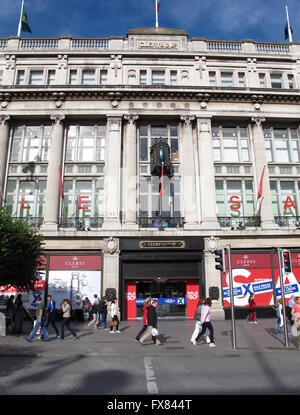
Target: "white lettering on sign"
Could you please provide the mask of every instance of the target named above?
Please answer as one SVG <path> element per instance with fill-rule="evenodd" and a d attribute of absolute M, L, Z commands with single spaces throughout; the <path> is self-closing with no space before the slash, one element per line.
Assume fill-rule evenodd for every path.
<path fill-rule="evenodd" d="M 141 49 L 147 49 L 151 48 L 156 49 L 178 49 L 178 45 L 177 42 L 159 41 L 144 41 L 138 43 L 138 47 Z"/>
<path fill-rule="evenodd" d="M 198 298 L 198 291 L 187 291 L 187 298 L 191 300 L 199 299 Z"/>
<path fill-rule="evenodd" d="M 136 293 L 134 292 L 127 292 L 127 300 L 130 301 L 135 301 L 136 297 Z"/>

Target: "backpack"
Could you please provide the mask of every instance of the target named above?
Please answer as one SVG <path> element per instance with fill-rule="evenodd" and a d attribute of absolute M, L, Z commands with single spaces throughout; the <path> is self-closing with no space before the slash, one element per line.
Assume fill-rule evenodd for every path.
<path fill-rule="evenodd" d="M 99 313 L 100 313 L 104 312 L 105 308 L 104 302 L 101 300 L 97 306 L 97 309 Z"/>

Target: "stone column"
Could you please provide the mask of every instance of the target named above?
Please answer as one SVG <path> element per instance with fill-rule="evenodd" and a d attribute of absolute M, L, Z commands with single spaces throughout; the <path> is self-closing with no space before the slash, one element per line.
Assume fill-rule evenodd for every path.
<path fill-rule="evenodd" d="M 104 239 L 105 245 L 103 249 L 103 264 L 102 287 L 102 294 L 105 295 L 106 288 L 114 288 L 116 291 L 116 295 L 118 299 L 118 305 L 120 308 L 121 300 L 119 290 L 119 257 L 120 253 L 119 246 L 119 239 L 110 237 L 111 238 Z"/>
<path fill-rule="evenodd" d="M 201 208 L 201 216 L 202 218 L 201 227 L 207 229 L 216 229 L 220 228 L 217 218 L 216 205 L 215 173 L 214 168 L 214 164 L 213 149 L 211 133 L 211 119 L 207 118 L 197 118 L 198 142 L 199 167 L 200 175 L 200 186 Z"/>
<path fill-rule="evenodd" d="M 48 173 L 47 178 L 45 215 L 44 223 L 41 230 L 58 230 L 58 223 L 60 200 L 59 173 L 59 167 L 60 169 L 63 153 L 63 148 L 64 130 L 63 121 L 66 117 L 63 115 L 54 115 L 50 117 L 54 122 L 52 128 L 51 134 L 50 155 L 48 165 Z"/>
<path fill-rule="evenodd" d="M 267 161 L 265 147 L 265 142 L 262 124 L 265 120 L 265 118 L 258 116 L 256 117 L 252 117 L 251 122 L 252 120 L 253 145 L 255 161 L 255 171 L 257 187 L 255 195 L 256 196 L 262 173 L 264 166 L 266 166 L 264 173 L 263 181 L 262 196 L 258 203 L 261 204 L 259 209 L 261 218 L 261 229 L 273 229 L 279 226 L 275 224 L 273 215 L 272 204 L 269 174 L 267 166 Z"/>
<path fill-rule="evenodd" d="M 138 229 L 137 220 L 137 199 L 138 195 L 137 188 L 138 179 L 137 160 L 137 137 L 136 122 L 138 118 L 138 115 L 126 115 L 124 117 L 128 122 L 126 127 L 126 131 L 124 139 L 125 158 L 123 167 L 124 171 L 123 177 L 125 177 L 124 188 L 124 202 L 123 206 L 124 210 L 124 222 L 123 226 L 127 229 Z"/>
<path fill-rule="evenodd" d="M 5 198 L 4 192 L 5 178 L 7 162 L 8 152 L 9 140 L 9 136 L 10 128 L 8 122 L 11 116 L 7 115 L 0 115 L 0 207 L 1 207 Z"/>
<path fill-rule="evenodd" d="M 105 164 L 105 181 L 104 192 L 105 196 L 104 217 L 103 229 L 120 229 L 120 208 L 121 190 L 120 186 L 121 164 L 121 151 L 122 129 L 122 116 L 108 115 L 107 118 L 107 144 Z"/>
<path fill-rule="evenodd" d="M 181 115 L 181 121 L 183 121 L 182 132 L 182 162 L 183 190 L 184 212 L 184 217 L 185 223 L 184 228 L 188 229 L 192 229 L 198 226 L 197 219 L 196 185 L 195 170 L 195 148 L 193 140 L 193 132 L 192 123 L 196 116 L 185 115 Z"/>

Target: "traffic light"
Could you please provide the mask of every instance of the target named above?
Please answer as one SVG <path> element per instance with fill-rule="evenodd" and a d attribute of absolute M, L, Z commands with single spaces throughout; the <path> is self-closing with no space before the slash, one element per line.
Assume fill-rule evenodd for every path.
<path fill-rule="evenodd" d="M 291 255 L 289 250 L 282 250 L 282 258 L 283 268 L 285 273 L 291 273 L 292 271 L 291 259 Z"/>
<path fill-rule="evenodd" d="M 216 250 L 215 253 L 215 261 L 216 263 L 215 268 L 223 273 L 227 272 L 226 271 L 225 260 L 225 249 L 223 248 L 219 250 Z"/>

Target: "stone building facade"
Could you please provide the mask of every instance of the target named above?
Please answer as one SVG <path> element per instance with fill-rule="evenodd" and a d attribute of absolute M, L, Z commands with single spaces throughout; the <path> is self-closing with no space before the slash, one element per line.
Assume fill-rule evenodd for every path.
<path fill-rule="evenodd" d="M 244 41 L 212 41 L 199 38 L 189 38 L 185 31 L 161 28 L 130 29 L 126 37 L 113 37 L 106 39 L 77 39 L 73 38 L 39 39 L 12 37 L 0 40 L 0 201 L 15 219 L 23 220 L 38 228 L 44 236 L 47 259 L 46 279 L 48 283 L 61 272 L 95 271 L 100 296 L 109 288 L 115 289 L 123 318 L 133 318 L 140 313 L 137 299 L 150 295 L 167 299 L 161 307 L 161 314 L 191 316 L 198 296 L 212 296 L 214 317 L 224 318 L 224 290 L 226 283 L 215 268 L 215 249 L 230 245 L 234 252 L 246 260 L 257 254 L 271 255 L 273 285 L 270 296 L 276 295 L 275 247 L 288 247 L 295 255 L 295 265 L 299 246 L 300 170 L 299 123 L 300 45 Z M 150 147 L 160 138 L 166 140 L 170 147 L 173 175 L 164 179 L 164 193 L 161 199 L 159 178 L 150 174 Z M 101 265 L 82 265 L 87 258 L 99 256 Z M 263 196 L 257 201 L 257 192 L 262 176 Z M 57 265 L 57 257 L 66 259 L 67 266 Z"/>

